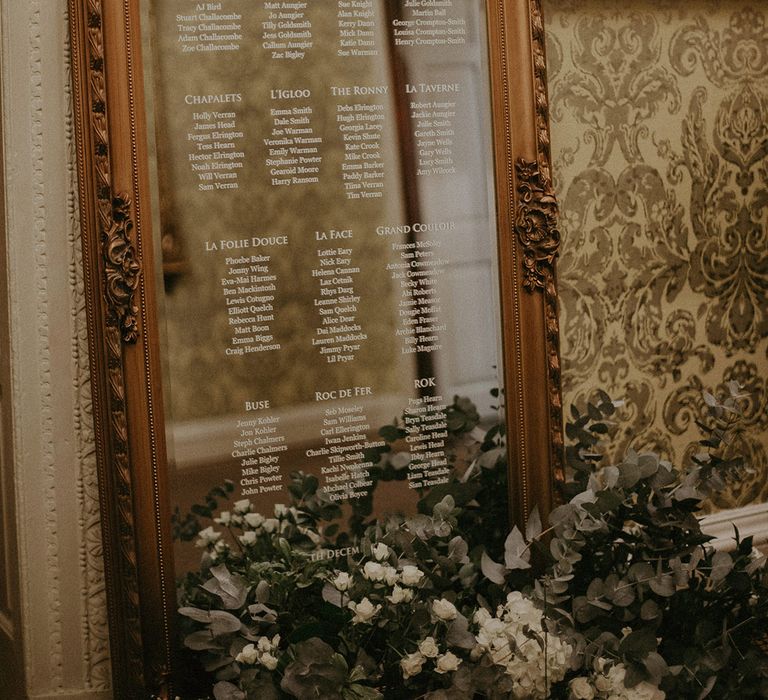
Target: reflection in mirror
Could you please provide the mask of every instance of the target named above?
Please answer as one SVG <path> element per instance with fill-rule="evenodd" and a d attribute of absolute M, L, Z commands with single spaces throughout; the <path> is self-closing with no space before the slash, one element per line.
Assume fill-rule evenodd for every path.
<path fill-rule="evenodd" d="M 614 3 L 603 0 L 545 2 L 555 186 L 561 206 L 562 249 L 558 271 L 564 404 L 581 403 L 598 387 L 627 402 L 615 458 L 629 446 L 657 451 L 680 465 L 699 449 L 696 422 L 707 419 L 703 390 L 722 397 L 729 381 L 738 381 L 749 395 L 743 428 L 733 449 L 753 466 L 714 498 L 713 508 L 732 508 L 768 502 L 768 292 L 766 220 L 766 134 L 768 58 L 765 8 L 753 3 L 696 0 L 662 5 L 652 0 L 629 0 L 618 13 Z"/>
<path fill-rule="evenodd" d="M 332 3 L 246 3 L 242 0 L 202 3 L 177 0 L 146 4 L 144 27 L 156 155 L 157 214 L 164 281 L 164 389 L 175 523 L 177 575 L 200 567 L 200 550 L 193 546 L 198 524 L 184 516 L 195 503 L 197 515 L 208 515 L 205 494 L 223 485 L 231 502 L 250 500 L 252 511 L 272 519 L 276 507 L 314 496 L 334 519 L 304 544 L 331 557 L 347 552 L 370 519 L 390 513 L 415 514 L 420 499 L 439 500 L 457 481 L 468 481 L 486 427 L 500 421 L 493 392 L 499 385 L 496 250 L 485 5 L 478 0 L 455 0 L 421 11 L 418 3 L 370 0 Z M 508 523 L 504 473 L 498 474 L 497 504 L 500 533 Z M 217 507 L 232 510 L 219 496 Z"/>

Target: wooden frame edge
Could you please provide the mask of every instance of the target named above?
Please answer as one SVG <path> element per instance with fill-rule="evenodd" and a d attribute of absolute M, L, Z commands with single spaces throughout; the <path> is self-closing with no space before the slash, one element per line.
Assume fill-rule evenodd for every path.
<path fill-rule="evenodd" d="M 550 176 L 549 118 L 543 20 L 540 0 L 520 0 L 513 3 L 497 0 L 493 4 L 493 22 L 489 16 L 494 129 L 501 296 L 507 307 L 503 309 L 503 331 L 504 357 L 515 357 L 515 365 L 504 367 L 508 434 L 518 437 L 518 444 L 510 444 L 510 498 L 519 525 L 525 522 L 535 506 L 545 515 L 555 503 L 555 482 L 563 479 L 564 457 L 555 263 L 559 250 L 560 236 L 557 227 L 557 207 Z M 541 392 L 541 378 L 545 378 L 546 390 Z"/>

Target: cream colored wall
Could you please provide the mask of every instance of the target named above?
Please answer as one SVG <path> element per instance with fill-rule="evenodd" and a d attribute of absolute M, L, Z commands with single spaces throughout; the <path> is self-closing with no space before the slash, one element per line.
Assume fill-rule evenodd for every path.
<path fill-rule="evenodd" d="M 1 417 L 8 428 L 2 435 L 9 448 L 0 462 L 0 484 L 5 484 L 6 513 L 15 502 L 18 530 L 4 526 L 0 555 L 9 563 L 7 580 L 0 584 L 0 593 L 11 591 L 17 575 L 19 596 L 4 595 L 6 624 L 0 624 L 0 695 L 8 700 L 18 697 L 95 699 L 111 697 L 107 630 L 88 373 L 87 342 L 79 249 L 66 7 L 66 0 L 1 0 L 1 25 L 6 237 L 9 333 L 0 338 L 12 357 L 8 384 L 2 386 Z M 27 692 L 7 694 L 18 669 L 9 649 L 22 650 Z"/>

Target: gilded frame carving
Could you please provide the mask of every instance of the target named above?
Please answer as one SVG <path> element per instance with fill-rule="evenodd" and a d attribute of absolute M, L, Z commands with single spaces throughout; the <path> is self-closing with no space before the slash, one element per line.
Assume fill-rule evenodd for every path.
<path fill-rule="evenodd" d="M 139 29 L 139 0 L 69 0 L 79 182 L 92 382 L 115 692 L 115 697 L 170 697 L 174 590 L 160 376 L 152 234 L 149 215 L 149 175 Z M 551 186 L 543 25 L 539 0 L 488 0 L 489 31 L 502 316 L 512 506 L 522 521 L 535 506 L 548 512 L 554 499 L 553 483 L 562 473 L 562 433 L 555 268 L 559 239 L 556 224 L 557 209 Z"/>

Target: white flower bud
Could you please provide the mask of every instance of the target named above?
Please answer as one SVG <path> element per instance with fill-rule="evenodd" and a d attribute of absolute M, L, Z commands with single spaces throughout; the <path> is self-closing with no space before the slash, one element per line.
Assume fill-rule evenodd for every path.
<path fill-rule="evenodd" d="M 448 652 L 438 658 L 436 664 L 436 672 L 441 674 L 456 671 L 461 663 L 461 660 L 451 652 Z"/>
<path fill-rule="evenodd" d="M 244 514 L 249 512 L 251 507 L 251 503 L 249 499 L 244 499 L 237 501 L 233 504 L 233 508 L 236 513 Z"/>
<path fill-rule="evenodd" d="M 377 543 L 372 546 L 372 553 L 374 557 L 377 561 L 381 562 L 388 558 L 390 554 L 390 549 L 386 544 L 382 543 Z"/>
<path fill-rule="evenodd" d="M 440 619 L 446 621 L 451 621 L 456 619 L 458 615 L 458 612 L 455 606 L 449 601 L 444 598 L 443 599 L 432 601 L 432 612 Z"/>
<path fill-rule="evenodd" d="M 422 667 L 425 659 L 420 652 L 414 652 L 403 657 L 400 662 L 402 672 L 405 679 L 418 675 L 422 670 Z"/>
<path fill-rule="evenodd" d="M 416 586 L 424 576 L 424 574 L 418 567 L 411 565 L 406 565 L 402 567 L 401 575 L 401 579 L 404 584 L 408 586 Z"/>
<path fill-rule="evenodd" d="M 571 696 L 574 700 L 593 700 L 595 697 L 595 692 L 593 687 L 587 678 L 583 677 L 579 677 L 572 680 L 569 685 Z"/>
<path fill-rule="evenodd" d="M 278 664 L 278 659 L 270 653 L 266 652 L 267 653 L 262 654 L 259 660 L 262 665 L 270 671 L 275 670 Z"/>
<path fill-rule="evenodd" d="M 227 526 L 231 523 L 232 519 L 232 514 L 228 511 L 222 511 L 219 516 L 219 517 L 214 519 L 214 523 L 215 522 L 222 525 Z"/>
<path fill-rule="evenodd" d="M 373 619 L 381 609 L 380 603 L 374 606 L 368 598 L 364 597 L 359 603 L 349 602 L 348 607 L 353 611 L 354 615 L 352 622 L 355 623 L 359 623 L 370 624 Z"/>
<path fill-rule="evenodd" d="M 258 659 L 258 653 L 255 646 L 252 644 L 247 644 L 236 657 L 235 660 L 239 663 L 253 665 L 257 663 Z"/>
<path fill-rule="evenodd" d="M 242 517 L 247 525 L 252 528 L 257 529 L 261 527 L 264 524 L 265 520 L 264 516 L 259 513 L 247 513 Z"/>
<path fill-rule="evenodd" d="M 411 589 L 405 588 L 395 585 L 392 594 L 385 597 L 388 601 L 394 604 L 398 604 L 404 602 L 410 602 L 413 598 L 413 592 Z"/>
<path fill-rule="evenodd" d="M 211 525 L 198 533 L 198 539 L 195 544 L 198 547 L 204 548 L 217 542 L 221 538 L 222 534 L 214 530 Z"/>
<path fill-rule="evenodd" d="M 264 521 L 263 526 L 264 530 L 268 533 L 272 533 L 276 532 L 280 524 L 278 520 L 274 518 L 269 518 Z"/>
<path fill-rule="evenodd" d="M 352 578 L 349 573 L 345 572 L 337 572 L 335 577 L 331 582 L 336 589 L 341 592 L 348 590 L 352 582 Z"/>
<path fill-rule="evenodd" d="M 383 566 L 379 562 L 367 561 L 363 568 L 363 576 L 368 580 L 377 582 L 379 581 L 383 581 L 385 576 L 385 571 Z"/>
<path fill-rule="evenodd" d="M 258 534 L 254 531 L 246 531 L 238 538 L 241 543 L 245 546 L 254 545 L 258 538 Z"/>
<path fill-rule="evenodd" d="M 424 657 L 431 658 L 437 657 L 439 653 L 439 648 L 434 638 L 430 636 L 420 642 L 418 647 L 419 651 Z"/>

